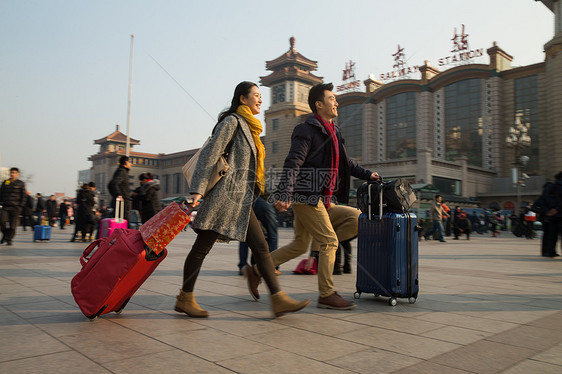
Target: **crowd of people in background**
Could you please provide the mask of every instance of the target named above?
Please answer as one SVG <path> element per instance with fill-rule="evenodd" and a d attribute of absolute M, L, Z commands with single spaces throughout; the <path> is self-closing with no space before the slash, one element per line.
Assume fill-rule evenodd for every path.
<path fill-rule="evenodd" d="M 1 211 L 0 218 L 2 233 L 1 243 L 12 245 L 17 226 L 21 224 L 23 231 L 32 230 L 35 225 L 47 225 L 64 230 L 68 227 L 75 226 L 70 242 L 88 242 L 98 238 L 100 221 L 114 216 L 114 202 L 119 195 L 125 202 L 125 218 L 130 219 L 131 227 L 137 227 L 148 220 L 163 208 L 159 199 L 160 181 L 151 173 L 144 173 L 138 176 L 139 186 L 131 192 L 128 183 L 128 175 L 131 165 L 127 156 L 122 156 L 119 161 L 119 166 L 107 187 L 112 195 L 112 208 L 99 204 L 94 182 L 83 184 L 76 194 L 76 200 L 63 199 L 59 203 L 53 194 L 47 198 L 38 193 L 34 196 L 25 187 L 25 183 L 19 179 L 19 169 L 14 167 L 10 169 L 10 178 L 3 181 L 0 196 Z M 503 231 L 511 231 L 515 236 L 533 239 L 537 237 L 537 225 L 542 231 L 541 256 L 554 258 L 560 256 L 556 251 L 557 238 L 562 236 L 562 172 L 555 175 L 555 181 L 545 184 L 542 195 L 534 202 L 521 207 L 517 213 L 506 214 L 498 209 L 486 209 L 477 211 L 456 206 L 452 209 L 444 202 L 442 196 L 436 195 L 432 209 L 425 212 L 425 218 L 431 221 L 419 230 L 420 237 L 427 240 L 431 238 L 444 242 L 446 237 L 452 237 L 454 241 L 465 237 L 469 241 L 471 234 L 498 236 Z M 270 204 L 266 204 L 270 218 L 259 217 L 266 228 L 268 243 L 272 251 L 277 248 L 276 212 Z M 248 250 L 244 242 L 240 244 L 240 271 L 247 263 Z M 350 250 L 340 248 L 342 255 L 338 253 L 336 261 L 338 265 L 340 256 L 344 256 L 344 271 L 349 268 Z M 335 274 L 341 273 L 339 264 Z"/>

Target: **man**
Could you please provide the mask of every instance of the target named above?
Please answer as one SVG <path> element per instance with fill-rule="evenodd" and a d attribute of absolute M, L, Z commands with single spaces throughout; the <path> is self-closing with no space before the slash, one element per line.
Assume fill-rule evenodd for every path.
<path fill-rule="evenodd" d="M 0 205 L 2 205 L 2 209 L 0 213 L 0 227 L 2 234 L 1 244 L 5 242 L 8 246 L 11 246 L 19 221 L 19 217 L 26 199 L 26 191 L 24 182 L 18 179 L 19 177 L 19 169 L 13 166 L 10 170 L 10 178 L 5 180 L 0 187 Z"/>
<path fill-rule="evenodd" d="M 67 201 L 65 198 L 61 204 L 60 203 L 59 210 L 59 215 L 60 225 L 60 229 L 63 230 L 65 229 L 66 220 L 68 216 L 68 206 Z"/>
<path fill-rule="evenodd" d="M 37 217 L 36 225 L 41 225 L 42 223 L 42 217 L 46 212 L 46 206 L 45 201 L 42 197 L 40 193 L 36 193 L 36 204 L 35 213 Z"/>
<path fill-rule="evenodd" d="M 443 216 L 450 217 L 450 215 L 443 210 L 442 205 L 442 195 L 435 195 L 435 202 L 432 207 L 430 211 L 430 216 L 432 220 L 433 224 L 433 228 L 428 232 L 424 236 L 427 241 L 428 237 L 437 231 L 439 235 L 439 242 L 446 242 L 444 239 L 444 232 L 442 224 L 442 220 Z"/>
<path fill-rule="evenodd" d="M 46 206 L 48 221 L 50 226 L 54 226 L 56 222 L 58 204 L 57 203 L 55 195 L 51 195 L 49 200 L 47 201 Z"/>
<path fill-rule="evenodd" d="M 26 227 L 28 226 L 33 230 L 34 221 L 33 219 L 33 215 L 34 201 L 30 191 L 26 191 L 26 195 L 23 208 L 22 211 L 22 222 L 23 230 L 27 232 Z"/>
<path fill-rule="evenodd" d="M 108 185 L 108 189 L 112 197 L 112 206 L 115 211 L 116 205 L 116 200 L 118 197 L 122 197 L 124 202 L 124 219 L 129 220 L 129 211 L 131 210 L 132 202 L 129 184 L 129 171 L 131 167 L 131 163 L 128 156 L 121 156 L 119 160 L 119 165 Z"/>
<path fill-rule="evenodd" d="M 541 196 L 542 200 L 544 216 L 543 221 L 542 255 L 543 257 L 555 258 L 560 256 L 556 250 L 556 246 L 559 235 L 562 241 L 562 171 L 555 175 L 555 182 L 546 185 Z"/>
<path fill-rule="evenodd" d="M 355 162 L 348 158 L 340 130 L 332 120 L 338 116 L 338 105 L 332 84 L 319 84 L 309 91 L 308 102 L 313 114 L 295 128 L 292 135 L 290 151 L 286 158 L 278 190 L 274 195 L 275 207 L 281 211 L 285 210 L 293 203 L 295 238 L 291 243 L 272 252 L 271 256 L 275 266 L 280 265 L 305 253 L 308 249 L 312 239 L 319 243 L 318 278 L 319 289 L 318 308 L 347 310 L 355 307 L 354 303 L 341 297 L 335 290 L 332 275 L 338 243 L 338 238 L 331 221 L 331 217 L 347 215 L 346 211 L 351 210 L 355 215 L 354 208 L 335 205 L 333 201 L 344 203 L 348 201 L 351 175 L 364 180 L 379 179 L 378 173 L 374 173 L 361 167 Z M 249 280 L 250 291 L 257 292 L 259 277 Z"/>

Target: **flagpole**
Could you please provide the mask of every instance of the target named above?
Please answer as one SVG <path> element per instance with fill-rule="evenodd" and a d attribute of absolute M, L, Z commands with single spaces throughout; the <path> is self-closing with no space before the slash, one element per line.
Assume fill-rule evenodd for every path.
<path fill-rule="evenodd" d="M 126 152 L 126 156 L 129 156 L 130 151 L 130 114 L 131 108 L 132 86 L 133 59 L 134 39 L 134 33 L 131 36 L 130 54 L 129 77 L 128 96 L 127 119 L 127 127 Z"/>

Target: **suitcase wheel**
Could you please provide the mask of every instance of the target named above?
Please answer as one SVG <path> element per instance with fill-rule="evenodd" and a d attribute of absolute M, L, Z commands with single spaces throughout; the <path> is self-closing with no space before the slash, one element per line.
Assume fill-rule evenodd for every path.
<path fill-rule="evenodd" d="M 375 299 L 376 298 L 380 296 L 379 294 L 374 294 Z"/>
<path fill-rule="evenodd" d="M 91 322 L 92 322 L 98 319 L 98 318 L 97 314 L 96 316 L 90 317 L 88 317 L 88 321 Z"/>
<path fill-rule="evenodd" d="M 115 311 L 116 314 L 121 314 L 125 307 L 128 303 L 130 299 L 130 298 L 126 299 L 125 301 L 118 310 Z"/>
<path fill-rule="evenodd" d="M 397 301 L 395 297 L 394 299 L 393 297 L 389 299 L 388 302 L 390 306 L 395 306 L 397 305 Z"/>
<path fill-rule="evenodd" d="M 416 297 L 410 297 L 408 300 L 410 304 L 414 304 L 416 301 Z"/>
<path fill-rule="evenodd" d="M 354 299 L 359 299 L 361 295 L 361 292 L 355 292 L 354 295 Z"/>

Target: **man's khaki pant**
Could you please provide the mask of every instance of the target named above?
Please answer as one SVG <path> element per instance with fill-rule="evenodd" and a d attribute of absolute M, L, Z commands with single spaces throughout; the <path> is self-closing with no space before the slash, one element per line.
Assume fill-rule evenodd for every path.
<path fill-rule="evenodd" d="M 339 242 L 341 242 L 355 238 L 358 233 L 358 218 L 361 212 L 360 210 L 352 207 L 341 205 L 336 205 L 332 204 L 327 211 L 331 223 Z M 320 244 L 313 238 L 311 246 L 311 251 L 319 251 Z"/>
<path fill-rule="evenodd" d="M 294 214 L 294 225 L 295 237 L 292 242 L 272 252 L 271 256 L 275 266 L 280 265 L 307 252 L 312 239 L 319 243 L 318 278 L 319 292 L 319 297 L 327 297 L 334 293 L 334 288 L 332 276 L 335 258 L 335 253 L 338 247 L 338 238 L 332 226 L 329 215 L 321 200 L 316 206 L 295 203 L 292 206 Z"/>

